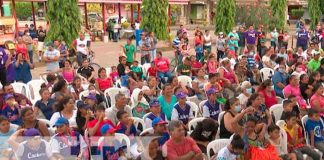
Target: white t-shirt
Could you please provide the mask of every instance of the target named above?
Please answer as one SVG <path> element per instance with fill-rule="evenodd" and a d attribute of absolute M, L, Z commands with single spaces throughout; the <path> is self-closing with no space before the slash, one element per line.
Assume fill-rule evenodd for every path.
<path fill-rule="evenodd" d="M 211 40 L 211 36 L 209 34 L 208 36 L 204 35 L 204 39 L 207 41 L 210 41 L 210 42 L 207 43 L 204 43 L 205 46 L 211 46 L 211 42 L 211 41 L 209 40 Z"/>
<path fill-rule="evenodd" d="M 218 152 L 216 160 L 236 160 L 236 158 L 237 156 L 233 154 L 229 151 L 227 146 L 223 148 Z"/>
<path fill-rule="evenodd" d="M 63 118 L 63 115 L 59 112 L 55 112 L 52 116 L 50 120 L 50 122 L 51 126 L 55 125 L 55 124 L 59 117 L 60 119 L 61 115 Z M 68 119 L 70 127 L 77 126 L 76 121 L 77 110 L 74 110 L 73 113 L 72 117 L 69 119 Z"/>
<path fill-rule="evenodd" d="M 18 147 L 17 151 L 15 151 L 15 153 L 18 158 L 18 159 L 22 159 L 22 157 L 24 153 L 25 149 L 25 144 L 26 146 L 27 141 L 23 141 L 25 142 L 20 143 Z M 47 156 L 47 157 L 51 157 L 52 155 L 52 149 L 49 143 L 46 141 L 42 139 L 41 141 L 44 142 L 44 143 L 46 147 L 45 151 Z M 27 152 L 28 156 L 37 158 L 39 155 L 28 154 Z M 40 154 L 44 154 L 42 153 L 37 153 Z"/>
<path fill-rule="evenodd" d="M 60 150 L 66 148 L 68 149 L 69 146 L 68 145 L 60 144 L 61 142 L 60 143 L 57 139 L 53 138 L 58 135 L 54 135 L 51 140 L 50 143 L 50 144 L 52 148 L 52 153 L 56 153 L 60 154 Z M 85 148 L 87 147 L 87 145 L 83 138 L 83 137 L 80 133 L 79 137 L 80 145 L 80 151 Z M 72 138 L 70 137 L 71 138 L 67 138 L 69 144 L 72 143 Z M 75 146 L 78 144 L 73 145 Z M 75 142 L 76 144 L 76 141 Z"/>
<path fill-rule="evenodd" d="M 245 94 L 241 93 L 237 98 L 239 99 L 241 105 L 246 105 L 249 97 L 248 98 Z"/>
<path fill-rule="evenodd" d="M 53 51 L 48 51 L 50 50 L 45 51 L 44 56 L 46 58 L 53 58 L 58 56 L 58 57 L 60 56 L 60 52 L 58 50 L 54 49 Z M 47 71 L 53 71 L 59 69 L 59 61 L 54 61 L 52 62 L 48 62 L 47 65 Z"/>

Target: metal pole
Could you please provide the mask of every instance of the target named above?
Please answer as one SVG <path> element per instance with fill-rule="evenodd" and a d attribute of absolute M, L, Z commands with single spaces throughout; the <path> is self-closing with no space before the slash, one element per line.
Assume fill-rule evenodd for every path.
<path fill-rule="evenodd" d="M 105 8 L 105 3 L 102 3 L 102 9 L 103 21 L 102 19 L 103 23 L 103 32 L 105 36 L 106 30 L 106 26 L 105 19 L 106 21 Z"/>
<path fill-rule="evenodd" d="M 121 21 L 121 5 L 122 4 L 118 3 L 118 11 L 119 17 L 118 22 L 120 25 Z"/>
<path fill-rule="evenodd" d="M 140 23 L 141 19 L 141 4 L 138 4 L 137 8 L 138 6 L 138 17 L 137 18 L 139 19 L 137 19 Z"/>
<path fill-rule="evenodd" d="M 85 1 L 84 6 L 85 19 L 85 23 L 86 29 L 89 29 L 88 22 L 88 17 L 87 13 L 88 15 L 87 10 L 87 4 Z"/>
<path fill-rule="evenodd" d="M 36 28 L 36 22 L 35 11 L 34 2 L 31 2 L 32 6 L 32 12 L 33 20 L 34 28 L 36 31 L 37 26 Z"/>
<path fill-rule="evenodd" d="M 4 16 L 3 2 L 3 0 L 0 0 L 0 9 L 1 13 L 0 11 L 0 16 Z"/>
<path fill-rule="evenodd" d="M 170 33 L 171 19 L 171 6 L 169 3 L 168 8 L 168 30 Z"/>
<path fill-rule="evenodd" d="M 134 23 L 134 7 L 132 3 L 131 6 L 131 23 Z"/>

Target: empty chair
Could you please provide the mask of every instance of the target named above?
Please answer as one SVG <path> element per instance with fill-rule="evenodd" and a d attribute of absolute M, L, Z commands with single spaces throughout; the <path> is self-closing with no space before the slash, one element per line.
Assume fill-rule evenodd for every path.
<path fill-rule="evenodd" d="M 187 104 L 190 105 L 191 108 L 194 113 L 194 116 L 197 117 L 198 117 L 199 113 L 200 113 L 199 108 L 195 103 L 190 101 L 186 101 Z"/>
<path fill-rule="evenodd" d="M 231 140 L 229 139 L 217 139 L 211 142 L 207 145 L 207 160 L 211 160 L 210 150 L 212 149 L 215 154 L 217 155 L 218 152 L 223 148 L 229 144 L 230 144 Z"/>
<path fill-rule="evenodd" d="M 147 128 L 140 133 L 140 136 L 143 136 L 145 134 L 153 134 L 154 133 L 154 129 L 151 127 L 149 128 Z"/>
<path fill-rule="evenodd" d="M 143 119 L 136 117 L 130 117 L 133 121 L 134 119 L 134 124 L 137 130 L 138 130 L 140 124 L 142 126 L 142 130 L 146 129 L 145 128 L 145 124 Z"/>
<path fill-rule="evenodd" d="M 277 104 L 272 106 L 271 106 L 269 110 L 271 115 L 273 115 L 275 119 L 275 123 L 276 121 L 277 123 L 278 119 L 279 121 L 282 115 L 283 109 L 283 105 L 281 104 Z"/>
<path fill-rule="evenodd" d="M 31 80 L 31 81 L 27 83 L 28 88 L 29 86 L 30 95 L 30 99 L 33 103 L 33 105 L 36 101 L 41 99 L 41 95 L 39 93 L 42 84 L 46 82 L 41 79 L 37 79 L 39 80 Z"/>
<path fill-rule="evenodd" d="M 142 67 L 143 73 L 143 75 L 146 77 L 151 75 L 148 75 L 148 70 L 151 66 L 151 64 L 149 63 L 145 63 L 145 65 L 144 63 Z"/>
<path fill-rule="evenodd" d="M 179 76 L 177 77 L 178 81 L 185 85 L 190 87 L 191 89 L 192 87 L 192 83 L 191 85 L 192 80 L 191 77 L 182 75 L 183 76 Z"/>
<path fill-rule="evenodd" d="M 260 70 L 261 76 L 261 78 L 262 82 L 268 79 L 272 79 L 271 78 L 274 74 L 274 70 L 270 68 L 263 68 Z"/>
<path fill-rule="evenodd" d="M 18 93 L 25 95 L 29 100 L 30 98 L 29 92 L 30 93 L 28 86 L 25 84 L 20 82 L 16 82 L 11 84 L 12 85 L 15 92 Z"/>

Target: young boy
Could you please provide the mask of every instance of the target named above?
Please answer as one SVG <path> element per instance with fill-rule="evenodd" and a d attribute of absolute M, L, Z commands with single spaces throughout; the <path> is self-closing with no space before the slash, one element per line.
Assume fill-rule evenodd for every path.
<path fill-rule="evenodd" d="M 292 112 L 292 108 L 293 104 L 291 100 L 287 99 L 283 101 L 283 111 L 280 119 L 283 120 L 287 119 L 286 118 L 286 114 Z"/>
<path fill-rule="evenodd" d="M 125 56 L 126 54 L 127 60 L 126 64 L 130 67 L 133 62 L 134 62 L 134 59 L 136 59 L 136 48 L 134 44 L 132 44 L 132 38 L 128 38 L 127 40 L 127 44 L 124 45 L 126 46 L 122 46 Z"/>
<path fill-rule="evenodd" d="M 217 101 L 217 90 L 213 88 L 209 88 L 206 93 L 208 97 L 208 99 L 204 105 L 203 108 L 203 117 L 207 118 L 211 118 L 217 121 L 218 121 L 218 116 L 221 110 L 220 105 Z"/>
<path fill-rule="evenodd" d="M 161 107 L 159 101 L 155 99 L 154 99 L 149 103 L 150 109 L 151 112 L 148 114 L 144 120 L 145 122 L 145 127 L 148 128 L 152 127 L 152 122 L 155 118 L 159 117 L 164 120 L 166 120 L 166 117 L 164 113 L 162 112 L 161 111 Z"/>
<path fill-rule="evenodd" d="M 15 100 L 14 96 L 11 94 L 7 94 L 5 97 L 5 102 L 6 102 L 5 106 L 3 106 L 2 110 L 1 115 L 5 116 L 11 122 L 9 123 L 20 125 L 22 122 L 20 117 L 19 116 L 19 111 L 18 109 L 19 105 L 18 104 Z"/>
<path fill-rule="evenodd" d="M 55 122 L 56 132 L 57 134 L 53 136 L 50 143 L 52 147 L 52 150 L 53 156 L 59 159 L 72 158 L 76 158 L 76 156 L 79 160 L 82 156 L 84 152 L 87 147 L 87 145 L 84 140 L 82 136 L 79 132 L 75 131 L 74 131 L 70 128 L 69 127 L 69 122 L 66 118 L 62 117 L 61 117 Z"/>
<path fill-rule="evenodd" d="M 114 126 L 112 122 L 110 120 L 106 119 L 105 118 L 105 107 L 102 105 L 97 105 L 96 107 L 95 105 L 94 112 L 95 118 L 91 121 L 88 122 L 87 127 L 89 131 L 89 135 L 92 136 L 102 136 L 100 132 L 100 128 L 105 124 L 110 124 L 108 125 Z"/>
<path fill-rule="evenodd" d="M 98 155 L 104 159 L 112 159 L 116 160 L 123 159 L 125 158 L 125 154 L 123 150 L 124 148 L 120 142 L 114 139 L 116 129 L 110 125 L 106 124 L 101 127 L 100 131 L 103 136 L 100 139 L 98 143 Z"/>
<path fill-rule="evenodd" d="M 177 93 L 176 96 L 178 103 L 176 103 L 172 111 L 171 120 L 179 120 L 183 122 L 183 124 L 187 125 L 190 120 L 194 118 L 192 108 L 186 102 L 187 95 L 183 92 L 182 93 L 181 91 Z"/>
<path fill-rule="evenodd" d="M 306 122 L 306 127 L 305 125 L 306 131 L 309 135 L 310 143 L 311 146 L 316 148 L 320 150 L 323 154 L 324 150 L 324 140 L 323 127 L 324 129 L 323 123 L 319 114 L 318 111 L 317 111 L 313 109 L 309 109 L 308 111 L 308 115 L 309 119 Z"/>
<path fill-rule="evenodd" d="M 208 75 L 209 81 L 204 87 L 205 92 L 206 91 L 210 88 L 213 88 L 220 91 L 222 90 L 222 85 L 220 80 L 220 76 L 219 73 L 213 74 L 215 73 L 212 73 Z"/>
<path fill-rule="evenodd" d="M 13 152 L 9 145 L 7 141 L 10 136 L 16 131 L 16 128 L 10 127 L 10 123 L 8 119 L 6 117 L 2 116 L 0 116 L 0 159 L 3 160 L 9 159 L 13 156 Z"/>
<path fill-rule="evenodd" d="M 288 150 L 289 153 L 294 152 L 296 155 L 298 160 L 303 160 L 303 154 L 307 154 L 310 157 L 315 160 L 319 160 L 320 159 L 320 155 L 314 150 L 310 147 L 306 145 L 305 144 L 305 140 L 302 132 L 302 128 L 297 124 L 297 119 L 296 115 L 292 112 L 288 112 L 286 115 L 286 120 L 285 118 L 286 125 L 284 126 L 284 130 L 285 130 L 287 134 Z"/>
<path fill-rule="evenodd" d="M 134 121 L 130 118 L 128 113 L 126 111 L 122 110 L 117 112 L 116 116 L 119 121 L 119 122 L 116 127 L 117 131 L 115 132 L 120 133 L 122 133 L 128 136 L 136 136 L 137 134 L 137 130 L 134 124 Z"/>
<path fill-rule="evenodd" d="M 152 122 L 152 127 L 153 125 L 154 132 L 152 136 L 159 136 L 159 138 L 158 143 L 159 141 L 159 146 L 162 147 L 164 143 L 168 140 L 169 140 L 170 136 L 167 130 L 166 126 L 168 123 L 163 120 L 159 117 L 156 117 Z"/>
<path fill-rule="evenodd" d="M 149 68 L 147 72 L 148 72 L 148 75 L 146 76 L 151 77 L 149 76 L 157 77 L 157 71 L 154 61 L 151 62 L 151 67 Z"/>
<path fill-rule="evenodd" d="M 277 125 L 273 124 L 271 124 L 268 128 L 269 139 L 268 139 L 273 146 L 276 147 L 277 154 L 279 155 L 282 160 L 297 160 L 296 154 L 294 153 L 288 153 L 287 146 L 282 144 L 285 144 L 284 140 L 282 136 L 280 136 L 281 134 L 280 129 Z"/>
<path fill-rule="evenodd" d="M 139 62 L 135 60 L 134 62 L 133 60 L 133 65 L 131 66 L 131 70 L 137 74 L 138 76 L 142 78 L 143 76 L 143 71 L 141 67 L 137 65 L 139 64 Z"/>
<path fill-rule="evenodd" d="M 38 116 L 41 111 L 41 113 L 44 117 L 45 116 L 46 119 L 50 120 L 50 119 L 54 112 L 53 106 L 55 102 L 55 100 L 51 98 L 50 97 L 50 93 L 48 89 L 46 88 L 42 88 L 39 92 L 41 96 L 41 99 L 36 102 L 35 105 L 34 110 L 36 115 Z"/>

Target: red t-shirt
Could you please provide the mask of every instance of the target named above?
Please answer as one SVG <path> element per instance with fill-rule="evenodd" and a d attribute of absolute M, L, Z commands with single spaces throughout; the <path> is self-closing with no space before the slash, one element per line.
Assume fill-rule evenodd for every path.
<path fill-rule="evenodd" d="M 192 69 L 197 69 L 201 68 L 202 66 L 202 64 L 200 62 L 196 61 L 195 62 L 191 62 L 191 65 Z M 194 76 L 198 75 L 196 74 L 197 72 L 197 70 L 196 71 L 192 70 L 193 77 Z"/>
<path fill-rule="evenodd" d="M 156 68 L 154 68 L 150 67 L 148 70 L 148 74 L 149 76 L 153 76 L 156 77 L 157 76 L 157 72 Z"/>
<path fill-rule="evenodd" d="M 99 125 L 99 126 L 96 132 L 93 136 L 102 136 L 100 132 L 101 127 L 105 124 L 108 124 L 112 126 L 113 127 L 115 127 L 113 123 L 109 120 L 103 120 Z M 88 122 L 87 127 L 88 128 L 93 128 L 96 124 L 98 121 L 98 119 L 94 119 L 94 120 Z"/>
<path fill-rule="evenodd" d="M 112 87 L 113 86 L 112 81 L 112 79 L 108 77 L 104 79 L 98 78 L 96 80 L 98 84 L 99 88 L 101 91 L 105 91 L 107 89 Z"/>
<path fill-rule="evenodd" d="M 265 104 L 267 108 L 269 108 L 274 105 L 278 103 L 277 102 L 276 95 L 274 91 L 271 92 L 271 96 L 269 96 L 264 92 L 266 91 L 260 91 L 260 92 L 264 98 L 265 100 Z"/>
<path fill-rule="evenodd" d="M 169 64 L 170 64 L 168 59 L 166 58 L 159 58 L 161 59 L 156 58 L 154 61 L 154 63 L 157 69 L 158 70 L 165 73 L 165 72 L 169 71 Z"/>
<path fill-rule="evenodd" d="M 172 139 L 169 139 L 163 146 L 163 150 L 167 156 L 167 159 L 170 160 L 174 160 L 186 154 L 191 151 L 195 152 L 197 154 L 202 152 L 196 143 L 193 139 L 189 137 L 185 137 L 183 141 L 182 142 L 178 144 L 174 143 Z"/>

